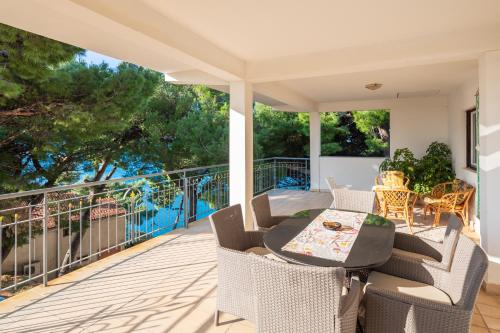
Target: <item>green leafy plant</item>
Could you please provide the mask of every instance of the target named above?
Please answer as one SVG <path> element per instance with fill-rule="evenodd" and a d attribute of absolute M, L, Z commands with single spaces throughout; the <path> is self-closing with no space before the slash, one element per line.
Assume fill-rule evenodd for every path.
<path fill-rule="evenodd" d="M 418 161 L 415 157 L 413 153 L 407 148 L 403 148 L 395 150 L 394 155 L 392 159 L 388 158 L 384 160 L 381 164 L 379 168 L 380 171 L 402 171 L 410 180 L 410 187 L 415 181 L 416 173 Z"/>
<path fill-rule="evenodd" d="M 379 169 L 381 171 L 402 171 L 410 180 L 409 188 L 414 191 L 420 194 L 424 194 L 430 192 L 434 186 L 440 183 L 450 181 L 455 178 L 455 174 L 452 163 L 452 153 L 450 148 L 446 144 L 437 142 L 432 142 L 428 148 L 425 155 L 419 161 L 408 148 L 398 149 L 396 150 L 392 159 L 389 158 L 383 161 Z"/>
<path fill-rule="evenodd" d="M 418 161 L 416 173 L 417 173 L 416 181 L 413 188 L 417 193 L 429 193 L 435 185 L 445 182 L 453 180 L 455 177 L 452 161 L 452 153 L 450 148 L 445 143 L 433 142 L 428 148 L 424 157 Z"/>

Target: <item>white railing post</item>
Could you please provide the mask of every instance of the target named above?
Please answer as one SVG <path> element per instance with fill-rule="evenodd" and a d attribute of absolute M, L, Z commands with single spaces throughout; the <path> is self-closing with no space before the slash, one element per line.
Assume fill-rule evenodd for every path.
<path fill-rule="evenodd" d="M 48 195 L 46 191 L 43 195 L 43 203 L 44 207 L 43 212 L 44 212 L 43 217 L 44 215 L 43 226 L 43 282 L 44 286 L 47 286 L 48 282 L 48 236 L 47 234 L 50 215 L 48 204 Z"/>

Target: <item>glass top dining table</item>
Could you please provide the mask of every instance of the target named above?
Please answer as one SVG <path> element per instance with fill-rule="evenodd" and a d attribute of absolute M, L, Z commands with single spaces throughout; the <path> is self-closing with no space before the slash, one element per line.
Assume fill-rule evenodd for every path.
<path fill-rule="evenodd" d="M 368 214 L 362 225 L 345 261 L 339 261 L 283 250 L 283 247 L 286 245 L 300 233 L 317 217 L 327 209 L 312 209 L 299 212 L 279 224 L 264 235 L 264 243 L 265 247 L 278 257 L 288 262 L 299 264 L 314 266 L 333 267 L 343 267 L 349 271 L 373 268 L 382 265 L 389 260 L 392 253 L 395 233 L 395 227 L 394 223 L 387 219 L 373 214 Z"/>

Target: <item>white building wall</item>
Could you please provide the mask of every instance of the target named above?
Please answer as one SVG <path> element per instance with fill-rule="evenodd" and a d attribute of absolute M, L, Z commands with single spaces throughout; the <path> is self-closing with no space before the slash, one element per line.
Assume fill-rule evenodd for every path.
<path fill-rule="evenodd" d="M 370 190 L 374 184 L 374 180 L 378 173 L 380 163 L 384 160 L 384 158 L 342 157 L 330 157 L 326 156 L 320 158 L 319 172 L 321 191 L 327 191 L 328 187 L 325 180 L 326 177 L 333 177 L 337 185 L 347 186 L 353 189 Z"/>
<path fill-rule="evenodd" d="M 466 111 L 475 107 L 475 97 L 478 87 L 478 81 L 477 77 L 465 82 L 452 91 L 448 98 L 448 116 L 449 138 L 449 143 L 453 156 L 453 165 L 456 173 L 456 177 L 465 181 L 472 185 L 477 189 L 477 172 L 467 167 L 466 121 Z M 476 194 L 470 202 L 470 209 L 469 213 L 470 219 L 470 226 L 478 233 L 480 233 L 480 222 L 476 215 Z"/>
<path fill-rule="evenodd" d="M 474 107 L 475 107 L 475 95 L 478 88 L 478 81 L 476 77 L 464 83 L 451 92 L 448 99 L 448 116 L 449 138 L 449 144 L 452 150 L 453 156 L 453 163 L 457 178 L 464 180 L 475 186 L 477 185 L 477 176 L 476 171 L 467 168 L 466 153 L 466 111 Z"/>
<path fill-rule="evenodd" d="M 478 77 L 480 94 L 479 113 L 480 155 L 480 191 L 481 245 L 488 255 L 490 263 L 486 279 L 487 285 L 487 290 L 500 294 L 500 226 L 497 208 L 500 201 L 498 186 L 500 182 L 500 70 L 500 50 L 485 53 L 479 59 L 479 73 Z"/>
<path fill-rule="evenodd" d="M 446 97 L 435 97 L 431 98 L 421 98 L 393 100 L 358 101 L 334 103 L 322 105 L 320 112 L 331 112 L 383 108 L 390 109 L 390 122 L 391 140 L 390 144 L 391 156 L 397 148 L 409 148 L 419 158 L 424 155 L 427 148 L 433 141 L 448 143 L 448 113 Z M 324 177 L 333 177 L 338 184 L 349 185 L 355 189 L 370 189 L 374 184 L 374 179 L 378 172 L 378 167 L 385 158 L 343 157 L 333 157 L 321 156 L 319 164 L 320 186 L 321 191 L 328 189 Z"/>

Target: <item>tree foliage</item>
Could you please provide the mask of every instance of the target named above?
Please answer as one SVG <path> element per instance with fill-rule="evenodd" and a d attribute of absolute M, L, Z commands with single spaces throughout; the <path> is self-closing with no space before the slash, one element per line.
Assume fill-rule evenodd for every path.
<path fill-rule="evenodd" d="M 83 61 L 84 50 L 1 24 L 0 26 L 0 148 L 0 192 L 10 192 L 75 182 L 80 179 L 82 173 L 88 173 L 87 180 L 100 180 L 112 177 L 117 169 L 123 169 L 129 174 L 146 173 L 151 170 L 168 170 L 228 162 L 229 118 L 229 95 L 203 86 L 177 86 L 164 81 L 159 73 L 125 62 L 113 69 L 105 64 L 93 65 Z M 331 113 L 322 114 L 322 155 L 376 155 L 388 149 L 388 114 L 383 109 L 369 113 L 361 112 Z M 254 114 L 254 149 L 256 158 L 279 156 L 302 157 L 309 155 L 309 116 L 305 113 L 276 112 L 268 106 L 256 102 Z"/>
<path fill-rule="evenodd" d="M 254 116 L 254 157 L 261 158 L 281 156 L 292 157 L 303 157 L 309 155 L 309 119 L 308 114 L 303 113 L 281 112 L 273 111 L 272 107 L 256 102 Z"/>
<path fill-rule="evenodd" d="M 28 105 L 33 102 L 38 100 L 46 82 L 52 76 L 54 68 L 72 60 L 76 54 L 82 53 L 84 51 L 76 47 L 55 41 L 47 38 L 5 25 L 0 23 L 0 108 L 12 109 L 17 105 Z"/>
<path fill-rule="evenodd" d="M 369 110 L 367 111 L 357 111 L 339 112 L 323 113 L 321 117 L 321 154 L 328 156 L 387 156 L 389 153 L 389 112 L 386 110 Z"/>

